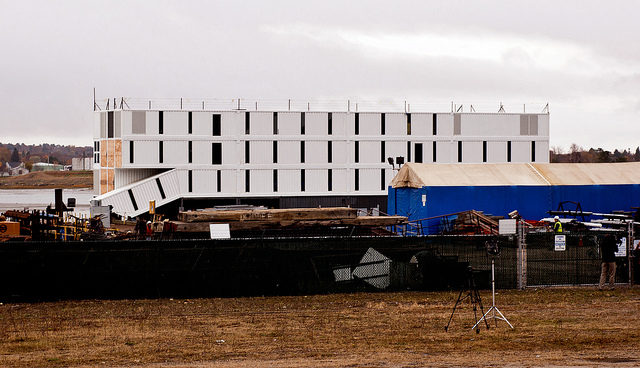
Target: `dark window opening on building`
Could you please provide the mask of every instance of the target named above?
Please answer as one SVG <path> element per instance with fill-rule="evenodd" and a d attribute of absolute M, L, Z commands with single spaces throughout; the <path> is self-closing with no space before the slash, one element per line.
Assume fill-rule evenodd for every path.
<path fill-rule="evenodd" d="M 250 112 L 245 112 L 245 134 L 250 134 Z"/>
<path fill-rule="evenodd" d="M 360 180 L 359 169 L 355 169 L 354 172 L 354 189 L 355 191 L 359 191 L 359 182 Z"/>
<path fill-rule="evenodd" d="M 130 163 L 134 163 L 134 141 L 129 141 L 129 161 Z"/>
<path fill-rule="evenodd" d="M 483 162 L 487 162 L 487 141 L 483 141 Z"/>
<path fill-rule="evenodd" d="M 213 165 L 217 165 L 222 164 L 222 143 L 216 142 L 217 143 L 212 143 L 212 163 Z"/>
<path fill-rule="evenodd" d="M 108 119 L 107 120 L 107 138 L 113 138 L 114 136 L 114 113 L 113 111 L 109 111 L 107 115 Z"/>
<path fill-rule="evenodd" d="M 193 127 L 192 120 L 192 113 L 190 110 L 188 113 L 188 134 L 192 134 L 192 125 Z"/>
<path fill-rule="evenodd" d="M 332 191 L 332 169 L 328 169 L 328 176 L 327 189 L 328 191 Z"/>
<path fill-rule="evenodd" d="M 354 151 L 355 156 L 354 161 L 355 163 L 359 163 L 359 141 L 355 141 L 354 144 Z"/>
<path fill-rule="evenodd" d="M 159 117 L 158 134 L 163 134 L 163 111 L 159 111 Z"/>
<path fill-rule="evenodd" d="M 163 163 L 163 141 L 159 141 L 159 163 Z"/>
<path fill-rule="evenodd" d="M 407 129 L 407 135 L 411 135 L 412 126 L 411 115 L 412 114 L 408 113 L 406 115 L 406 122 L 407 126 L 406 131 Z M 409 160 L 410 162 L 410 159 Z"/>
<path fill-rule="evenodd" d="M 162 186 L 161 182 L 159 178 L 156 178 L 155 180 L 159 191 L 162 199 L 166 199 L 166 196 Z"/>
<path fill-rule="evenodd" d="M 301 115 L 301 128 L 300 126 L 301 135 L 305 135 L 305 128 L 306 120 L 306 116 L 304 112 L 302 112 Z"/>
<path fill-rule="evenodd" d="M 463 160 L 463 156 L 462 158 L 463 153 L 462 149 L 463 149 L 462 145 L 462 141 L 458 141 L 457 147 L 457 151 L 458 155 L 457 160 L 458 162 L 462 162 Z"/>
<path fill-rule="evenodd" d="M 382 191 L 386 190 L 385 170 L 386 169 L 381 169 L 380 173 L 381 177 L 380 184 L 380 190 Z"/>
<path fill-rule="evenodd" d="M 437 114 L 433 114 L 432 121 L 432 135 L 437 135 Z"/>
<path fill-rule="evenodd" d="M 221 136 L 221 115 L 219 114 L 213 114 L 212 117 L 212 135 L 215 136 Z"/>
<path fill-rule="evenodd" d="M 433 141 L 432 146 L 432 162 L 437 162 L 437 155 L 436 157 L 437 149 L 437 142 L 435 141 Z"/>
<path fill-rule="evenodd" d="M 276 135 L 278 134 L 278 114 L 277 112 L 273 112 L 273 134 Z"/>
<path fill-rule="evenodd" d="M 381 154 L 381 160 L 380 162 L 384 163 L 386 160 L 385 145 L 385 141 L 381 141 L 381 146 L 380 150 Z"/>
<path fill-rule="evenodd" d="M 188 163 L 192 163 L 192 157 L 193 143 L 192 141 L 188 141 Z"/>
<path fill-rule="evenodd" d="M 300 162 L 303 163 L 305 162 L 305 141 L 301 141 L 300 144 Z"/>
<path fill-rule="evenodd" d="M 128 194 L 130 198 L 132 205 L 135 211 L 139 210 L 138 209 L 138 208 L 135 198 L 131 189 L 128 189 Z"/>
<path fill-rule="evenodd" d="M 250 170 L 245 170 L 245 192 L 250 192 Z"/>
<path fill-rule="evenodd" d="M 407 144 L 407 162 L 412 162 L 411 147 L 411 141 L 408 141 Z"/>
<path fill-rule="evenodd" d="M 354 133 L 355 135 L 359 135 L 359 125 L 360 127 L 359 120 L 359 113 L 355 113 L 355 122 Z"/>
<path fill-rule="evenodd" d="M 511 162 L 511 141 L 507 141 L 507 162 Z"/>
<path fill-rule="evenodd" d="M 250 161 L 250 143 L 249 141 L 245 141 L 245 163 L 249 163 Z"/>
<path fill-rule="evenodd" d="M 380 129 L 381 135 L 385 135 L 386 127 L 386 117 L 385 113 L 381 113 L 381 124 Z"/>
<path fill-rule="evenodd" d="M 277 170 L 274 169 L 273 172 L 273 192 L 277 192 L 278 190 L 278 174 Z"/>
<path fill-rule="evenodd" d="M 415 143 L 414 147 L 415 161 L 417 163 L 423 163 L 423 144 L 421 143 Z"/>
<path fill-rule="evenodd" d="M 327 157 L 328 163 L 332 163 L 332 141 L 328 141 L 327 144 L 327 151 L 328 155 Z"/>
<path fill-rule="evenodd" d="M 535 141 L 532 141 L 531 144 L 531 161 L 534 162 L 537 160 L 535 158 L 536 154 L 536 148 Z"/>
<path fill-rule="evenodd" d="M 305 171 L 303 168 L 301 171 L 301 178 L 300 185 L 301 185 L 300 189 L 303 193 L 305 190 Z"/>
<path fill-rule="evenodd" d="M 278 143 L 277 141 L 273 141 L 272 155 L 273 163 L 278 163 Z"/>
<path fill-rule="evenodd" d="M 332 135 L 332 112 L 328 113 L 328 119 L 327 124 L 328 122 L 327 129 L 327 133 L 328 135 Z"/>
<path fill-rule="evenodd" d="M 188 192 L 192 192 L 193 190 L 193 174 L 192 170 L 188 170 Z"/>
<path fill-rule="evenodd" d="M 217 170 L 216 175 L 216 188 L 217 192 L 221 192 L 221 170 Z"/>

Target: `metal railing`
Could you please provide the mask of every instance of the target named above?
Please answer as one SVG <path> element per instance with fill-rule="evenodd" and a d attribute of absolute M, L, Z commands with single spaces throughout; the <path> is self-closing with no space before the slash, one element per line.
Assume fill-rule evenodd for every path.
<path fill-rule="evenodd" d="M 482 102 L 471 104 L 452 101 L 413 101 L 393 99 L 379 99 L 375 100 L 361 99 L 256 99 L 234 98 L 227 99 L 177 98 L 147 98 L 120 97 L 94 100 L 94 111 L 131 110 L 222 111 L 274 111 L 319 112 L 327 111 L 344 112 L 396 112 L 409 113 L 413 112 L 502 113 L 549 113 L 549 103 L 525 103 Z"/>

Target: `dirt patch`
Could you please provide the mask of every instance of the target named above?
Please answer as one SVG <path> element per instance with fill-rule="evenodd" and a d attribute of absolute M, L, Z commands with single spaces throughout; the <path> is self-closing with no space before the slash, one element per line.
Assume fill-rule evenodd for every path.
<path fill-rule="evenodd" d="M 0 305 L 0 366 L 25 367 L 37 366 L 186 367 L 374 367 L 523 366 L 635 366 L 640 342 L 640 287 L 604 292 L 586 288 L 513 291 L 499 291 L 496 296 L 500 309 L 516 328 L 511 330 L 503 321 L 477 334 L 469 329 L 474 323 L 471 305 L 465 304 L 457 311 L 448 333 L 443 330 L 457 296 L 457 292 L 433 292 L 372 293 L 282 297 L 93 301 L 71 301 L 48 303 Z M 490 303 L 490 292 L 482 291 L 485 310 Z"/>
<path fill-rule="evenodd" d="M 93 171 L 46 171 L 44 172 L 32 172 L 26 175 L 7 177 L 0 177 L 0 189 L 48 189 L 61 188 L 65 189 L 76 188 L 92 188 L 93 184 Z"/>

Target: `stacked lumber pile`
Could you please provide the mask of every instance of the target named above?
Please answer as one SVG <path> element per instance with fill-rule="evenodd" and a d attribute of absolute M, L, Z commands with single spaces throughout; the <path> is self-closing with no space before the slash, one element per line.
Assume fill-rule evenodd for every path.
<path fill-rule="evenodd" d="M 345 226 L 382 227 L 398 225 L 406 223 L 407 218 L 402 216 L 357 216 L 357 209 L 338 207 L 331 208 L 307 208 L 285 209 L 239 209 L 191 211 L 179 212 L 178 221 L 174 221 L 176 232 L 209 232 L 209 224 L 229 223 L 231 231 L 240 230 L 272 229 L 293 228 L 318 227 Z"/>
<path fill-rule="evenodd" d="M 499 228 L 499 219 L 504 218 L 500 216 L 493 216 L 484 214 L 482 211 L 470 210 L 459 213 L 458 214 L 455 224 L 455 232 L 462 234 L 498 234 Z"/>

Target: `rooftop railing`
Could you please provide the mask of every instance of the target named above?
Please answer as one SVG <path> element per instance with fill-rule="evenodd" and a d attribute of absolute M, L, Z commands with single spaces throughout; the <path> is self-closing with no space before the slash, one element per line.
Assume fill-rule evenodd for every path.
<path fill-rule="evenodd" d="M 425 112 L 492 113 L 549 113 L 549 103 L 519 103 L 485 102 L 470 104 L 452 101 L 448 102 L 441 102 L 393 100 L 353 100 L 309 99 L 305 100 L 283 99 L 245 99 L 241 98 L 223 99 L 169 98 L 142 98 L 121 97 L 103 99 L 94 101 L 94 111 L 131 110 L 222 111 L 277 111 L 312 112 L 401 112 L 405 113 L 418 112 Z"/>

